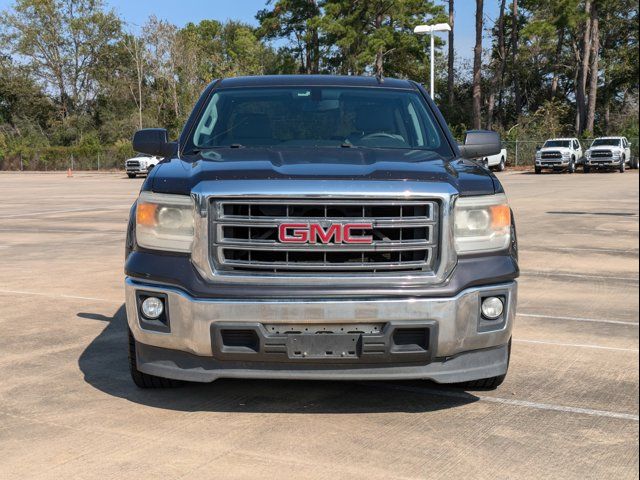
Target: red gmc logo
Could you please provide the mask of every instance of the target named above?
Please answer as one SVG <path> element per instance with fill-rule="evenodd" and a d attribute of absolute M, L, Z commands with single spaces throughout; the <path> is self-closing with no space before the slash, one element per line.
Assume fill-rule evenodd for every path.
<path fill-rule="evenodd" d="M 333 224 L 326 228 L 319 224 L 291 223 L 284 223 L 279 225 L 278 234 L 279 243 L 288 243 L 303 244 L 307 243 L 314 244 L 318 243 L 327 244 L 331 243 L 342 244 L 371 244 L 373 241 L 372 236 L 360 235 L 354 235 L 351 231 L 358 230 L 372 230 L 372 223 L 355 223 Z"/>

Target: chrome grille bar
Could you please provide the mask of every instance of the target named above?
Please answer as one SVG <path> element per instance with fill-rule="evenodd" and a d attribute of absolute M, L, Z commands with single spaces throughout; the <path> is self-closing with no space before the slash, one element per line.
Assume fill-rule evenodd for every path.
<path fill-rule="evenodd" d="M 432 272 L 438 254 L 439 224 L 439 206 L 437 201 L 369 200 L 244 199 L 212 199 L 210 206 L 210 254 L 217 269 L 247 272 L 252 270 L 275 273 L 292 272 L 331 272 L 367 271 L 373 273 L 391 271 Z M 278 226 L 283 223 L 318 224 L 326 227 L 338 223 L 371 223 L 372 244 L 312 243 L 298 244 L 280 243 L 278 239 Z"/>

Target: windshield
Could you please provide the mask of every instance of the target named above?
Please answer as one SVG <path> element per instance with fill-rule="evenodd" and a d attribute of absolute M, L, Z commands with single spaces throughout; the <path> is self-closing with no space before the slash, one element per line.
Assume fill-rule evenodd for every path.
<path fill-rule="evenodd" d="M 374 88 L 330 87 L 265 87 L 259 88 L 220 89 L 213 94 L 198 121 L 185 150 L 227 147 L 361 147 L 431 150 L 443 157 L 453 157 L 453 152 L 443 133 L 424 100 L 416 91 Z"/>
<path fill-rule="evenodd" d="M 544 147 L 562 147 L 569 148 L 570 146 L 570 140 L 549 140 L 545 142 Z"/>
<path fill-rule="evenodd" d="M 619 146 L 620 144 L 620 140 L 618 139 L 595 139 L 592 144 L 591 146 L 593 147 L 598 146 Z"/>

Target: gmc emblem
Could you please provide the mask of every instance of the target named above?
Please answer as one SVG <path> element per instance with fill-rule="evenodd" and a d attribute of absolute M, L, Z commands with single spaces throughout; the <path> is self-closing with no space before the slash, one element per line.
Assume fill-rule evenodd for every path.
<path fill-rule="evenodd" d="M 279 225 L 278 234 L 278 240 L 282 243 L 288 243 L 303 244 L 307 243 L 314 244 L 318 243 L 327 244 L 331 243 L 340 244 L 372 244 L 373 240 L 372 236 L 364 235 L 355 235 L 351 232 L 355 230 L 371 230 L 373 227 L 372 223 L 355 223 L 333 224 L 325 229 L 321 224 L 289 223 L 284 223 Z"/>

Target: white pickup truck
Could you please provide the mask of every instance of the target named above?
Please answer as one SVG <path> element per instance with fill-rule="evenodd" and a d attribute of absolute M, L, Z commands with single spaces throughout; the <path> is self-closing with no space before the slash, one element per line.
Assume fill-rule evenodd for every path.
<path fill-rule="evenodd" d="M 125 160 L 125 169 L 129 178 L 135 178 L 139 174 L 148 174 L 158 163 L 162 158 L 158 156 L 149 155 L 141 153 L 135 157 Z"/>
<path fill-rule="evenodd" d="M 551 169 L 555 171 L 565 170 L 569 173 L 575 173 L 577 164 L 583 164 L 583 152 L 580 142 L 575 138 L 556 138 L 552 139 L 548 139 L 540 149 L 536 152 L 535 167 L 535 174 L 541 174 L 543 169 Z"/>
<path fill-rule="evenodd" d="M 627 163 L 631 169 L 638 169 L 638 159 L 633 157 L 630 149 L 631 145 L 625 137 L 601 137 L 594 140 L 585 155 L 586 158 L 584 168 L 585 173 L 589 173 L 592 169 L 606 169 L 615 168 L 624 173 Z"/>
<path fill-rule="evenodd" d="M 504 171 L 506 168 L 507 150 L 504 148 L 502 148 L 499 154 L 488 156 L 483 158 L 482 161 L 485 167 L 490 169 L 494 168 L 499 171 Z"/>

